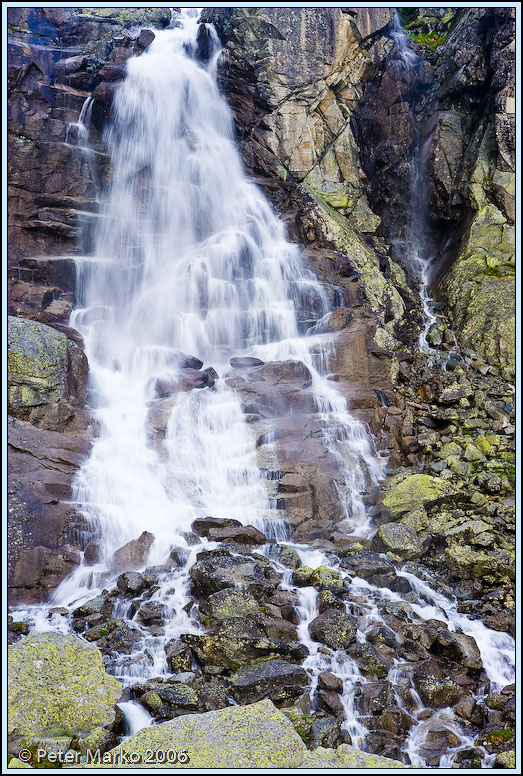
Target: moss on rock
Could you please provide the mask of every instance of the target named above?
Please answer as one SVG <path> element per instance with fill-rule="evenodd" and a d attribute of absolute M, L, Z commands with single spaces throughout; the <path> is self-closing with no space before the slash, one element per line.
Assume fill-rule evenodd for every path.
<path fill-rule="evenodd" d="M 9 316 L 8 321 L 8 405 L 13 408 L 21 408 L 32 407 L 58 400 L 65 395 L 67 378 L 67 337 L 62 333 L 37 321 Z"/>
<path fill-rule="evenodd" d="M 421 505 L 430 506 L 438 504 L 451 499 L 456 495 L 455 489 L 445 480 L 425 474 L 417 474 L 401 478 L 393 478 L 389 484 L 387 493 L 382 504 L 382 513 L 391 520 L 397 519 Z"/>

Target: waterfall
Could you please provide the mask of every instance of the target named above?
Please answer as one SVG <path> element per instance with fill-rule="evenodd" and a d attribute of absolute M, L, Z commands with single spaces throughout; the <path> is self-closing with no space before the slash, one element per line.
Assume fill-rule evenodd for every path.
<path fill-rule="evenodd" d="M 299 248 L 287 240 L 283 226 L 258 188 L 246 177 L 235 143 L 231 113 L 215 82 L 218 38 L 208 66 L 198 61 L 196 54 L 197 17 L 187 10 L 177 28 L 158 32 L 147 52 L 128 61 L 126 78 L 117 93 L 108 141 L 114 171 L 109 196 L 100 221 L 93 260 L 78 262 L 79 303 L 70 321 L 83 335 L 90 366 L 89 400 L 99 431 L 90 456 L 76 477 L 74 499 L 100 542 L 100 560 L 93 565 L 82 564 L 54 593 L 53 603 L 67 605 L 87 599 L 117 577 L 112 567 L 113 552 L 146 529 L 156 537 L 146 562 L 150 565 L 164 563 L 172 547 L 186 548 L 187 565 L 164 581 L 164 590 L 176 587 L 177 595 L 156 594 L 170 609 L 168 636 L 193 629 L 183 607 L 188 603 L 188 568 L 196 561 L 185 540 L 194 519 L 202 516 L 231 517 L 260 528 L 267 534 L 285 538 L 286 532 L 267 493 L 266 477 L 259 467 L 254 436 L 245 420 L 239 396 L 220 378 L 213 387 L 179 393 L 169 404 L 165 439 L 160 453 L 150 442 L 150 408 L 157 405 L 157 382 L 180 380 L 180 358 L 190 353 L 226 377 L 230 358 L 247 354 L 269 360 L 299 360 L 310 369 L 317 412 L 325 444 L 337 460 L 341 472 L 339 492 L 348 532 L 367 533 L 370 522 L 361 496 L 369 476 L 376 483 L 384 475 L 385 458 L 376 455 L 365 425 L 351 416 L 345 399 L 322 371 L 330 343 L 312 327 L 309 337 L 299 322 L 299 310 L 321 319 L 330 314 L 326 292 L 313 273 L 303 268 Z"/>
<path fill-rule="evenodd" d="M 410 271 L 418 283 L 423 313 L 423 327 L 419 337 L 419 347 L 422 352 L 432 351 L 426 337 L 430 328 L 437 320 L 432 308 L 432 301 L 429 291 L 432 267 L 435 258 L 429 236 L 428 212 L 429 206 L 429 169 L 430 153 L 435 127 L 434 122 L 423 137 L 414 114 L 414 104 L 410 105 L 410 118 L 414 136 L 414 141 L 410 166 L 410 216 L 408 220 L 405 240 L 396 242 L 402 243 L 402 253 L 406 258 Z M 391 34 L 399 62 L 404 70 L 414 82 L 417 78 L 416 73 L 421 63 L 421 58 L 413 49 L 408 35 L 402 28 L 397 10 L 393 17 Z"/>

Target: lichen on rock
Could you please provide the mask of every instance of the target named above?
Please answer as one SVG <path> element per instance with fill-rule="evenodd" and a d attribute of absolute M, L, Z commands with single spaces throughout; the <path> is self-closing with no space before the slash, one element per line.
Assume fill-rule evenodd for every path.
<path fill-rule="evenodd" d="M 8 649 L 9 731 L 16 737 L 30 737 L 41 734 L 67 734 L 79 736 L 111 724 L 115 718 L 115 705 L 121 694 L 121 684 L 113 677 L 106 674 L 100 650 L 73 634 L 67 635 L 51 632 L 31 635 Z"/>

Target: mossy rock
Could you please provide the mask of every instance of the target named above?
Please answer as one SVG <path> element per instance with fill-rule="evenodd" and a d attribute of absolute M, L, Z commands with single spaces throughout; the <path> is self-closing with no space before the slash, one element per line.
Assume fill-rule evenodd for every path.
<path fill-rule="evenodd" d="M 121 694 L 121 683 L 105 672 L 102 655 L 99 649 L 72 634 L 44 633 L 30 636 L 8 648 L 9 732 L 16 732 L 20 736 L 31 736 L 47 733 L 54 735 L 77 735 L 88 734 L 96 728 L 109 726 L 115 720 L 115 705 Z"/>
<path fill-rule="evenodd" d="M 392 554 L 391 560 L 408 560 L 416 558 L 420 556 L 423 550 L 423 546 L 415 531 L 404 524 L 398 523 L 387 523 L 379 527 L 378 531 L 373 543 L 373 549 Z"/>
<path fill-rule="evenodd" d="M 510 749 L 512 750 L 505 751 L 496 755 L 495 766 L 501 768 L 514 770 L 516 766 L 515 749 Z"/>
<path fill-rule="evenodd" d="M 67 365 L 68 341 L 64 334 L 40 322 L 9 316 L 8 321 L 8 402 L 10 407 L 14 409 L 35 407 L 44 404 L 57 401 L 65 396 L 67 384 Z"/>
<path fill-rule="evenodd" d="M 167 7 L 163 8 L 99 8 L 87 7 L 80 10 L 86 15 L 105 20 L 127 27 L 147 25 L 156 25 L 162 27 L 168 26 L 171 20 L 171 9 Z"/>
<path fill-rule="evenodd" d="M 415 509 L 421 505 L 428 507 L 451 500 L 456 494 L 456 490 L 447 482 L 442 479 L 424 474 L 414 474 L 402 479 L 393 479 L 389 485 L 382 506 L 382 514 L 390 520 L 396 520 Z"/>
<path fill-rule="evenodd" d="M 364 752 L 344 743 L 335 750 L 322 747 L 318 747 L 313 751 L 307 751 L 300 767 L 312 770 L 317 769 L 329 769 L 340 768 L 353 770 L 368 769 L 404 768 L 407 767 L 398 761 L 386 758 L 377 755 Z"/>
<path fill-rule="evenodd" d="M 268 699 L 246 706 L 234 706 L 201 714 L 185 715 L 159 725 L 143 729 L 111 751 L 116 765 L 109 764 L 105 766 L 119 768 L 144 767 L 143 761 L 133 764 L 118 763 L 118 752 L 135 752 L 145 757 L 146 750 L 161 751 L 173 750 L 187 752 L 190 761 L 185 764 L 155 763 L 147 767 L 160 768 L 172 767 L 225 769 L 244 768 L 294 768 L 301 764 L 306 750 L 303 742 L 290 722 Z"/>

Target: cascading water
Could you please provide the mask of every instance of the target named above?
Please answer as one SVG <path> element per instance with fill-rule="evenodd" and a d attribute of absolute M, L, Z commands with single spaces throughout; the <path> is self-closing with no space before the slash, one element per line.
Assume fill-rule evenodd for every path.
<path fill-rule="evenodd" d="M 234 143 L 231 113 L 214 79 L 218 45 L 207 67 L 195 60 L 197 17 L 186 12 L 178 28 L 158 33 L 147 53 L 128 62 L 127 77 L 117 93 L 109 142 L 115 175 L 98 233 L 94 260 L 77 262 L 81 305 L 73 312 L 71 323 L 83 334 L 90 365 L 90 399 L 100 431 L 90 456 L 77 477 L 74 498 L 101 542 L 99 563 L 80 566 L 53 595 L 54 605 L 80 603 L 117 577 L 112 565 L 113 552 L 147 528 L 155 537 L 147 563 L 163 563 L 172 547 L 186 548 L 186 565 L 164 577 L 153 599 L 167 606 L 169 623 L 162 638 L 146 638 L 149 660 L 132 666 L 131 675 L 154 675 L 166 668 L 163 644 L 180 633 L 198 630 L 184 610 L 189 601 L 189 568 L 195 561 L 196 549 L 189 550 L 185 536 L 198 516 L 231 517 L 259 527 L 270 536 L 285 538 L 285 528 L 268 498 L 265 478 L 258 465 L 254 438 L 246 423 L 238 395 L 219 379 L 214 388 L 181 393 L 169 404 L 166 436 L 160 452 L 151 445 L 149 421 L 158 381 L 180 380 L 180 352 L 194 354 L 224 375 L 231 357 L 247 353 L 267 359 L 298 359 L 307 365 L 326 444 L 341 464 L 340 495 L 349 532 L 366 533 L 370 524 L 361 496 L 368 473 L 376 483 L 384 473 L 385 459 L 375 455 L 364 425 L 349 414 L 346 401 L 321 372 L 323 336 L 300 332 L 297 312 L 312 293 L 320 317 L 329 315 L 326 293 L 313 274 L 302 267 L 298 247 L 286 241 L 283 226 L 257 188 L 246 178 Z M 131 677 L 125 660 L 119 675 Z"/>
<path fill-rule="evenodd" d="M 89 400 L 99 432 L 75 483 L 74 500 L 100 544 L 99 560 L 93 565 L 83 564 L 55 591 L 50 605 L 76 607 L 113 583 L 118 574 L 112 562 L 115 551 L 147 529 L 156 538 L 143 565 L 163 564 L 173 548 L 178 552 L 179 566 L 161 570 L 150 602 L 165 606 L 165 626 L 159 634 L 141 628 L 142 639 L 133 655 L 122 655 L 108 665 L 126 684 L 169 673 L 164 645 L 181 634 L 200 632 L 201 626 L 190 615 L 189 571 L 199 552 L 217 545 L 206 540 L 191 546 L 188 534 L 196 517 L 233 517 L 296 549 L 304 566 L 336 568 L 362 612 L 357 640 L 365 644 L 367 631 L 382 620 L 376 602 L 403 598 L 346 572 L 335 556 L 291 542 L 267 489 L 267 480 L 258 463 L 255 438 L 245 420 L 239 395 L 220 378 L 213 387 L 178 393 L 158 402 L 158 381 L 177 386 L 186 354 L 194 355 L 226 377 L 231 357 L 248 355 L 267 360 L 301 360 L 309 369 L 323 441 L 337 461 L 340 473 L 338 486 L 346 533 L 365 537 L 372 527 L 361 494 L 368 482 L 382 479 L 387 458 L 376 455 L 365 425 L 351 416 L 345 399 L 325 374 L 332 341 L 316 325 L 303 332 L 298 315 L 313 295 L 316 320 L 329 316 L 328 296 L 316 277 L 302 266 L 298 247 L 287 242 L 283 227 L 258 189 L 246 178 L 235 146 L 231 113 L 215 82 L 219 46 L 212 32 L 215 49 L 207 66 L 196 60 L 197 16 L 186 10 L 179 27 L 158 33 L 146 53 L 127 62 L 127 77 L 117 92 L 109 141 L 115 177 L 100 221 L 94 258 L 78 262 L 79 304 L 70 321 L 83 335 L 90 366 Z M 342 649 L 330 654 L 310 637 L 308 625 L 319 613 L 315 588 L 293 586 L 290 570 L 273 561 L 282 587 L 298 595 L 298 636 L 310 653 L 303 663 L 310 675 L 312 697 L 321 671 L 330 670 L 343 681 L 344 728 L 353 745 L 363 747 L 368 730 L 359 720 L 357 693 L 367 681 L 355 661 Z M 457 613 L 454 604 L 406 571 L 400 573 L 418 595 L 418 604 L 409 603 L 415 620 L 438 619 L 475 637 L 493 688 L 512 682 L 511 639 Z M 430 726 L 430 719 L 419 723 L 419 695 L 412 713 L 412 729 L 405 752 L 412 761 L 414 744 Z M 49 606 L 31 611 L 35 629 L 68 627 L 63 617 L 48 616 Z M 136 703 L 122 703 L 130 734 L 151 720 Z M 153 440 L 151 414 L 159 407 L 166 415 L 165 438 L 160 445 Z M 402 47 L 407 67 L 414 56 L 397 31 L 395 44 Z M 406 669 L 399 663 L 388 675 L 393 685 Z M 131 616 L 129 603 L 122 604 L 115 615 L 125 619 Z M 259 549 L 271 560 L 271 544 Z M 451 719 L 454 734 L 460 736 L 458 724 Z"/>

